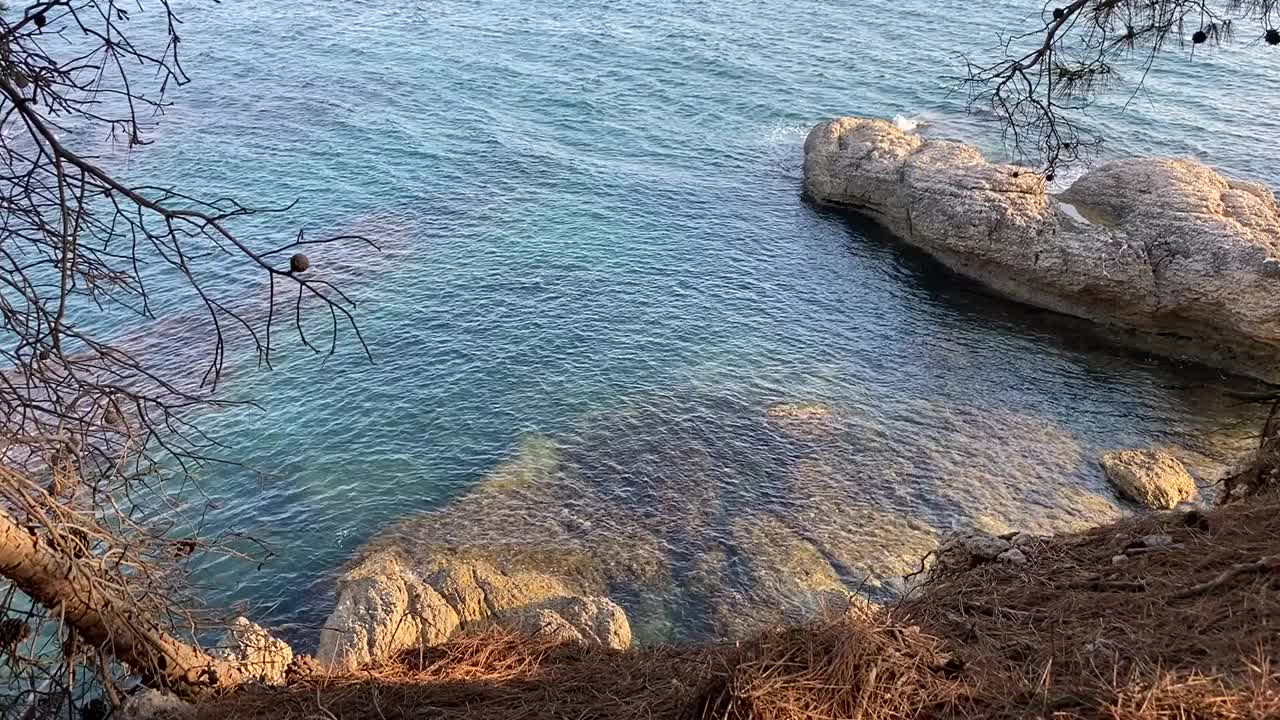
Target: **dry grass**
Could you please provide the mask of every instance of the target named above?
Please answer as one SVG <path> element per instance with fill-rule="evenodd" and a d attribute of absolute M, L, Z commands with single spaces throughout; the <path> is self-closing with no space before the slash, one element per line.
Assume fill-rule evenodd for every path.
<path fill-rule="evenodd" d="M 994 564 L 931 578 L 921 593 L 895 611 L 947 641 L 963 662 L 973 690 L 972 716 L 986 718 L 1280 718 L 1280 677 L 1266 659 L 1280 657 L 1280 566 L 1260 561 L 1280 553 L 1280 500 L 1275 495 L 1205 513 L 1167 513 L 1127 521 L 1031 546 L 1026 566 Z M 1164 548 L 1141 548 L 1142 537 L 1167 534 L 1172 544 Z M 1112 559 L 1120 554 L 1128 559 L 1116 565 Z"/>
<path fill-rule="evenodd" d="M 888 612 L 852 610 L 846 618 L 766 632 L 749 643 L 612 651 L 557 645 L 509 635 L 466 636 L 379 670 L 343 677 L 303 681 L 283 690 L 251 689 L 199 708 L 200 718 L 323 718 L 327 719 L 440 718 L 535 720 L 555 718 L 678 718 L 682 720 L 920 719 L 1109 718 L 1116 720 L 1257 720 L 1280 717 L 1280 673 L 1267 659 L 1280 656 L 1280 596 L 1278 565 L 1256 562 L 1280 552 L 1280 498 L 1273 496 L 1206 513 L 1152 516 L 1030 546 L 1026 566 L 994 564 L 932 577 L 916 595 Z M 1138 549 L 1141 537 L 1167 533 L 1173 543 L 1166 548 Z M 1117 554 L 1126 554 L 1128 562 L 1112 564 Z"/>
<path fill-rule="evenodd" d="M 764 633 L 737 652 L 688 706 L 684 717 L 697 719 L 734 720 L 776 720 L 810 718 L 890 718 L 945 717 L 954 715 L 966 697 L 958 662 L 944 651 L 942 642 L 915 628 L 894 624 L 884 613 L 852 610 L 848 618 Z"/>
<path fill-rule="evenodd" d="M 592 718 L 677 717 L 693 695 L 711 675 L 717 647 L 649 648 L 625 652 L 580 647 L 494 631 L 484 634 L 458 637 L 446 644 L 406 656 L 399 663 L 342 677 L 321 677 L 297 683 L 286 689 L 253 688 L 199 708 L 198 718 L 235 718 L 247 720 L 319 718 L 361 719 L 384 718 L 508 718 L 512 720 L 536 720 L 571 717 Z"/>

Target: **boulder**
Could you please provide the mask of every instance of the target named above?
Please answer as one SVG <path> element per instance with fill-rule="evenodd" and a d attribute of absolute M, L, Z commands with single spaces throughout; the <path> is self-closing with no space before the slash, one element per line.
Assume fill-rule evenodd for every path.
<path fill-rule="evenodd" d="M 1140 333 L 1129 340 L 1154 352 L 1195 360 L 1265 380 L 1280 380 L 1280 293 L 1273 292 L 1280 275 L 1280 208 L 1271 190 L 1259 184 L 1229 179 L 1194 160 L 1147 158 L 1111 162 L 1087 173 L 1058 197 L 1051 195 L 1043 178 L 1029 168 L 989 163 L 975 147 L 954 141 L 922 138 L 881 120 L 841 118 L 815 126 L 805 142 L 805 189 L 815 201 L 861 212 L 959 273 L 1018 301 Z"/>
<path fill-rule="evenodd" d="M 607 598 L 574 596 L 553 599 L 540 605 L 528 606 L 498 614 L 493 620 L 496 625 L 513 631 L 552 637 L 563 641 L 591 645 L 598 645 L 612 649 L 625 649 L 630 647 L 632 638 L 629 622 L 622 608 Z"/>
<path fill-rule="evenodd" d="M 379 552 L 369 557 L 342 578 L 339 585 L 337 602 L 321 633 L 317 658 L 322 667 L 337 671 L 347 671 L 374 661 L 388 658 L 411 648 L 439 644 L 448 638 L 460 624 L 459 614 L 437 591 L 408 569 L 393 552 Z"/>
<path fill-rule="evenodd" d="M 1007 564 L 1022 565 L 1027 562 L 1027 558 L 1021 549 L 1014 547 L 999 554 L 996 558 L 997 562 L 1002 562 Z"/>
<path fill-rule="evenodd" d="M 1106 453 L 1099 459 L 1107 477 L 1122 495 L 1152 509 L 1173 509 L 1183 502 L 1199 500 L 1199 492 L 1194 480 L 1180 460 L 1167 451 L 1157 450 L 1123 450 Z"/>
<path fill-rule="evenodd" d="M 410 560 L 391 548 L 372 553 L 340 579 L 338 600 L 321 633 L 318 661 L 326 669 L 343 671 L 384 660 L 410 649 L 441 644 L 460 629 L 495 626 L 572 641 L 621 649 L 630 646 L 631 632 L 625 612 L 608 598 L 595 596 L 552 575 L 506 563 L 496 556 L 440 549 Z"/>
<path fill-rule="evenodd" d="M 627 616 L 623 609 L 608 598 L 596 597 L 570 597 L 555 601 L 551 606 L 555 611 L 581 633 L 588 644 L 596 644 L 613 649 L 627 649 L 631 644 L 632 636 Z"/>
<path fill-rule="evenodd" d="M 936 567 L 943 570 L 964 570 L 994 561 L 1018 562 L 1018 555 L 1024 563 L 1026 557 L 1016 550 L 1010 540 L 982 533 L 955 533 L 944 538 L 936 551 Z M 1015 550 L 1017 555 L 1012 555 Z"/>
<path fill-rule="evenodd" d="M 195 716 L 195 706 L 186 702 L 169 692 L 142 688 L 126 697 L 115 715 L 123 720 L 186 720 Z"/>
<path fill-rule="evenodd" d="M 285 673 L 293 659 L 293 649 L 285 642 L 273 636 L 263 628 L 243 617 L 238 617 L 232 623 L 217 646 L 210 654 L 240 664 L 247 673 L 266 685 L 279 686 L 285 684 Z"/>

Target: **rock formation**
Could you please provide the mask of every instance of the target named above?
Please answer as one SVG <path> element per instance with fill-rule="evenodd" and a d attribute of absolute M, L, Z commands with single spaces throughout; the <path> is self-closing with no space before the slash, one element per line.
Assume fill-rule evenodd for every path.
<path fill-rule="evenodd" d="M 495 555 L 492 559 L 471 554 L 445 551 L 409 560 L 394 550 L 375 551 L 341 578 L 337 603 L 321 633 L 318 662 L 329 670 L 347 670 L 384 660 L 407 650 L 440 644 L 460 629 L 500 626 L 518 632 L 549 635 L 563 640 L 623 649 L 631 644 L 631 631 L 625 612 L 608 598 L 593 595 L 552 575 L 524 568 Z"/>
<path fill-rule="evenodd" d="M 1015 300 L 1139 333 L 1132 341 L 1154 352 L 1190 359 L 1265 380 L 1280 380 L 1280 293 L 1275 292 L 1280 275 L 1280 207 L 1271 191 L 1260 184 L 1230 179 L 1193 160 L 1145 158 L 1112 162 L 1085 174 L 1060 196 L 1051 196 L 1043 178 L 1027 168 L 989 163 L 975 147 L 954 141 L 926 139 L 879 120 L 841 118 L 815 126 L 805 143 L 805 188 L 813 200 L 861 212 L 955 270 Z"/>
<path fill-rule="evenodd" d="M 1107 477 L 1122 495 L 1152 509 L 1174 509 L 1179 503 L 1199 501 L 1199 492 L 1194 480 L 1180 460 L 1168 452 L 1160 450 L 1123 450 L 1104 454 L 1100 460 Z"/>
<path fill-rule="evenodd" d="M 243 617 L 238 617 L 233 622 L 212 654 L 238 663 L 257 680 L 267 685 L 278 686 L 285 683 L 285 672 L 295 656 L 291 648 L 286 642 L 271 635 L 267 630 Z"/>

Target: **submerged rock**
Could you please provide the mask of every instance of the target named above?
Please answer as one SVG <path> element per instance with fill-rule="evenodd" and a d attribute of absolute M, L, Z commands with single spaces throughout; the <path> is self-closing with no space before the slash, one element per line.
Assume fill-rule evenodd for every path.
<path fill-rule="evenodd" d="M 628 633 L 639 643 L 737 638 L 779 623 L 801 622 L 848 606 L 853 594 L 888 603 L 900 598 L 921 569 L 921 558 L 937 547 L 941 518 L 958 527 L 1055 533 L 1092 525 L 1120 513 L 1100 474 L 1090 479 L 1098 491 L 1062 482 L 1084 466 L 1085 452 L 1071 432 L 1055 421 L 1007 407 L 969 408 L 939 399 L 874 398 L 867 387 L 866 402 L 819 403 L 809 400 L 771 404 L 737 400 L 733 393 L 675 392 L 585 416 L 576 432 L 558 439 L 530 435 L 472 487 L 441 507 L 399 519 L 360 549 L 360 563 L 340 578 L 337 605 L 322 638 L 320 660 L 348 668 L 439 641 L 452 633 L 494 624 L 577 642 L 625 645 Z M 889 414 L 868 413 L 865 407 L 889 406 Z M 583 618 L 565 608 L 591 608 Z"/>
<path fill-rule="evenodd" d="M 829 435 L 835 430 L 835 426 L 832 408 L 826 404 L 813 402 L 804 403 L 776 403 L 767 407 L 765 415 L 768 426 L 788 436 L 800 438 L 812 437 L 821 438 Z"/>
<path fill-rule="evenodd" d="M 743 516 L 733 521 L 729 538 L 731 552 L 719 555 L 724 575 L 705 597 L 711 607 L 710 617 L 715 637 L 738 639 L 746 638 L 766 627 L 803 622 L 833 612 L 841 612 L 848 606 L 851 593 L 831 563 L 816 546 L 777 519 L 765 516 Z"/>
<path fill-rule="evenodd" d="M 879 120 L 841 118 L 815 126 L 805 143 L 805 183 L 808 194 L 818 201 L 862 212 L 956 271 L 1018 301 L 1148 334 L 1134 340 L 1153 351 L 1192 359 L 1262 379 L 1280 379 L 1280 294 L 1273 291 L 1280 274 L 1280 207 L 1270 189 L 1255 183 L 1231 180 L 1193 160 L 1143 158 L 1110 163 L 1086 174 L 1059 198 L 1051 196 L 1042 177 L 1028 168 L 989 163 L 974 146 L 947 140 L 927 140 Z"/>
<path fill-rule="evenodd" d="M 1199 500 L 1199 492 L 1194 480 L 1180 460 L 1167 451 L 1157 450 L 1124 450 L 1106 453 L 1099 459 L 1107 477 L 1123 495 L 1152 509 L 1173 509 L 1183 502 Z"/>

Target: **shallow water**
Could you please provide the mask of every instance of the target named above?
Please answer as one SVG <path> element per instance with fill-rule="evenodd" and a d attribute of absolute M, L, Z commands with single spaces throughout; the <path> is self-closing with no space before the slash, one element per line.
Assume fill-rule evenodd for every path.
<path fill-rule="evenodd" d="M 270 202 L 301 199 L 296 215 L 317 231 L 364 232 L 384 246 L 381 255 L 315 251 L 315 272 L 337 278 L 359 298 L 361 323 L 376 360 L 370 365 L 350 348 L 325 366 L 301 351 L 280 358 L 273 372 L 255 372 L 247 357 L 233 361 L 227 391 L 265 407 L 211 416 L 206 422 L 255 472 L 209 469 L 210 528 L 244 530 L 272 544 L 276 556 L 262 566 L 223 559 L 203 571 L 214 598 L 254 602 L 257 617 L 308 643 L 330 606 L 334 574 L 359 547 L 395 521 L 444 508 L 444 515 L 413 526 L 422 542 L 573 543 L 619 563 L 657 556 L 674 584 L 738 614 L 770 601 L 790 569 L 810 562 L 851 585 L 888 593 L 908 558 L 952 526 L 1059 530 L 1126 513 L 1095 467 L 1099 451 L 1116 446 L 1174 445 L 1208 473 L 1238 445 L 1242 413 L 1219 393 L 1232 379 L 1117 349 L 1076 323 L 991 298 L 860 222 L 809 207 L 800 198 L 801 143 L 808 126 L 840 113 L 892 117 L 1002 153 L 995 129 L 963 114 L 962 98 L 948 93 L 960 51 L 975 51 L 1038 4 L 1003 1 L 965 16 L 919 0 L 816 3 L 410 1 L 398 2 L 264 1 L 187 9 L 184 42 L 193 79 L 153 135 L 157 143 L 127 159 L 131 175 Z M 1259 90 L 1280 80 L 1274 52 L 1254 45 L 1157 65 L 1143 94 L 1121 114 L 1119 97 L 1100 108 L 1096 121 L 1112 140 L 1106 157 L 1137 153 L 1192 154 L 1241 175 L 1276 184 L 1280 100 Z M 673 594 L 651 637 L 722 632 L 697 601 Z M 495 473 L 534 467 L 490 508 L 449 506 Z M 183 331 L 169 328 L 147 341 L 177 368 L 191 361 Z M 781 425 L 768 412 L 776 403 L 820 403 L 822 418 Z M 241 278 L 227 277 L 220 290 L 249 298 Z M 283 235 L 291 226 L 273 218 L 259 227 Z"/>

